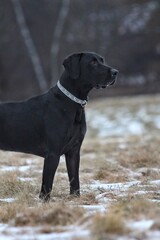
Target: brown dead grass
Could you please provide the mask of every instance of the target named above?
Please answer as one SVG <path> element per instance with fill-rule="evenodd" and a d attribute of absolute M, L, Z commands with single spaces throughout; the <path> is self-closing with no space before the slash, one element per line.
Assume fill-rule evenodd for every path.
<path fill-rule="evenodd" d="M 129 176 L 126 175 L 126 173 L 123 173 L 123 169 L 121 173 L 115 173 L 117 172 L 113 173 L 108 170 L 110 169 L 103 168 L 101 169 L 100 169 L 95 173 L 94 178 L 96 180 L 105 180 L 109 183 L 124 182 L 128 181 L 129 180 Z M 119 172 L 118 168 L 117 171 L 118 172 Z"/>
<path fill-rule="evenodd" d="M 160 146 L 160 141 L 156 141 L 150 145 L 141 146 L 133 148 L 129 148 L 126 150 L 120 152 L 119 157 L 119 162 L 123 167 L 128 168 L 134 169 L 148 167 L 160 167 L 160 151 L 159 144 Z"/>
<path fill-rule="evenodd" d="M 6 204 L 2 206 L 4 207 L 0 207 L 0 222 L 7 223 L 13 219 L 15 217 L 19 210 L 17 203 L 12 203 L 10 204 Z M 21 204 L 22 210 L 23 208 Z"/>
<path fill-rule="evenodd" d="M 97 237 L 94 239 L 108 239 L 106 238 L 110 236 L 107 234 L 119 235 L 128 234 L 132 230 L 127 227 L 126 226 L 127 220 L 135 220 L 146 219 L 146 218 L 155 220 L 155 223 L 152 228 L 155 229 L 159 229 L 159 225 L 160 205 L 144 199 L 144 198 L 137 197 L 133 197 L 131 198 L 127 198 L 122 200 L 118 200 L 118 202 L 111 205 L 107 212 L 103 214 L 97 213 L 93 218 L 93 222 L 91 228 L 92 234 Z"/>
<path fill-rule="evenodd" d="M 3 206 L 3 208 L 0 208 L 0 221 L 5 223 L 10 222 L 12 225 L 17 226 L 27 226 L 25 225 L 32 226 L 44 225 L 59 226 L 57 225 L 63 226 L 75 223 L 76 222 L 82 217 L 83 217 L 84 211 L 82 208 L 78 207 L 71 207 L 61 203 L 62 204 L 57 204 L 53 203 L 45 204 L 34 205 L 33 207 L 29 208 L 27 204 L 17 203 L 11 203 Z"/>
<path fill-rule="evenodd" d="M 29 209 L 27 209 L 27 211 L 20 213 L 16 216 L 14 221 L 16 226 L 21 226 L 28 225 L 32 226 L 39 225 L 48 224 L 46 225 L 59 226 L 57 225 L 63 226 L 75 223 L 76 222 L 82 217 L 84 213 L 83 209 L 76 207 L 72 207 L 62 204 L 55 204 L 51 203 L 53 204 L 49 204 L 42 206 L 42 205 L 38 207 Z"/>
<path fill-rule="evenodd" d="M 85 194 L 82 194 L 80 197 L 80 198 L 77 199 L 77 203 L 81 205 L 88 205 L 97 204 L 98 202 L 96 198 L 96 194 L 93 192 L 89 192 Z"/>
<path fill-rule="evenodd" d="M 132 196 L 131 198 L 129 197 L 125 199 L 121 200 L 120 200 L 115 204 L 112 207 L 112 212 L 116 214 L 122 214 L 125 219 L 136 219 L 134 220 L 146 218 L 152 219 L 156 218 L 160 216 L 160 206 L 154 202 L 152 202 L 143 197 L 139 196 Z"/>
<path fill-rule="evenodd" d="M 3 197 L 15 196 L 16 194 L 22 190 L 23 190 L 23 183 L 19 180 L 18 179 L 19 172 L 17 171 L 7 171 L 9 172 L 1 173 L 0 178 L 0 196 Z"/>
<path fill-rule="evenodd" d="M 129 230 L 125 225 L 125 223 L 123 217 L 122 218 L 121 214 L 116 214 L 112 213 L 112 211 L 107 212 L 109 213 L 103 214 L 96 214 L 93 219 L 93 223 L 91 227 L 91 230 L 94 237 L 95 235 L 99 238 L 97 239 L 107 239 L 105 238 L 109 235 L 107 234 L 121 235 L 125 234 L 129 232 Z"/>
<path fill-rule="evenodd" d="M 158 169 L 147 168 L 144 168 L 140 169 L 140 171 L 143 177 L 147 178 L 149 180 L 153 180 L 151 179 L 158 180 L 160 179 L 160 170 Z"/>
<path fill-rule="evenodd" d="M 27 161 L 28 159 L 31 160 L 31 166 L 32 164 L 32 160 L 34 165 L 35 162 L 35 164 L 40 163 L 42 162 L 42 158 L 39 157 L 34 155 L 22 153 L 14 152 L 4 151 L 0 150 L 0 165 L 17 166 L 21 166 L 28 165 Z"/>
<path fill-rule="evenodd" d="M 100 139 L 94 138 L 90 138 L 85 140 L 83 145 L 82 146 L 82 153 L 85 154 L 94 154 L 103 155 L 107 156 L 107 155 L 111 154 L 113 155 L 117 150 L 117 143 L 115 138 L 115 141 L 110 142 L 106 141 L 101 141 Z"/>
<path fill-rule="evenodd" d="M 15 198 L 16 201 L 18 201 L 29 204 L 35 201 L 35 198 L 39 191 L 39 187 L 37 182 L 33 181 L 22 181 L 18 179 L 19 173 L 18 171 L 8 171 L 10 172 L 2 173 L 1 172 L 0 179 L 0 198 Z"/>

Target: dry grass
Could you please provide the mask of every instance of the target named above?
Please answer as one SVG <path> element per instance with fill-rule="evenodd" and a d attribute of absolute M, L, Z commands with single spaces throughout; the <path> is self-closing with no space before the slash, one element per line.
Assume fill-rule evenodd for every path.
<path fill-rule="evenodd" d="M 124 182 L 128 181 L 129 180 L 129 176 L 126 175 L 123 171 L 123 169 L 119 174 L 119 171 L 121 170 L 117 169 L 117 172 L 112 172 L 107 168 L 104 167 L 104 168 L 97 169 L 99 170 L 95 173 L 94 178 L 96 180 L 105 180 L 109 183 Z"/>
<path fill-rule="evenodd" d="M 149 180 L 155 179 L 153 180 L 159 180 L 160 178 L 160 170 L 158 169 L 147 168 L 143 168 L 142 170 L 141 168 L 141 173 L 143 177 L 145 177 Z"/>
<path fill-rule="evenodd" d="M 98 202 L 96 198 L 96 194 L 93 192 L 89 192 L 85 194 L 83 194 L 81 195 L 79 199 L 78 197 L 76 202 L 81 205 L 88 205 L 97 204 Z"/>
<path fill-rule="evenodd" d="M 115 204 L 112 207 L 112 212 L 116 213 L 114 214 L 116 215 L 120 213 L 124 217 L 128 219 L 136 219 L 134 220 L 146 218 L 152 219 L 157 218 L 160 216 L 160 208 L 159 204 L 157 204 L 148 200 L 145 199 L 145 198 L 138 196 L 131 197 L 131 198 L 129 197 L 125 199 L 120 200 Z"/>
<path fill-rule="evenodd" d="M 21 166 L 28 165 L 27 159 L 28 160 L 30 160 L 31 164 L 30 162 L 31 166 L 33 163 L 38 164 L 36 163 L 40 163 L 42 162 L 42 158 L 40 158 L 40 157 L 29 154 L 14 152 L 4 151 L 0 151 L 0 165 L 17 166 Z"/>
<path fill-rule="evenodd" d="M 120 235 L 129 234 L 132 230 L 127 227 L 127 220 L 134 220 L 147 219 L 145 218 L 151 219 L 155 219 L 155 223 L 152 228 L 153 229 L 159 229 L 159 223 L 160 207 L 159 205 L 147 200 L 137 197 L 133 197 L 135 198 L 128 198 L 124 200 L 121 200 L 116 203 L 112 204 L 108 211 L 106 213 L 102 214 L 96 214 L 93 218 L 93 222 L 91 226 L 92 235 L 97 237 L 94 239 L 105 239 L 110 236 L 107 234 Z"/>
<path fill-rule="evenodd" d="M 17 226 L 28 225 L 32 226 L 39 225 L 43 225 L 45 224 L 54 226 L 58 226 L 58 225 L 62 226 L 72 224 L 76 222 L 82 217 L 84 212 L 83 209 L 76 207 L 72 207 L 62 204 L 47 204 L 47 205 L 29 209 L 28 208 L 26 212 L 19 213 L 15 218 L 15 225 Z"/>
<path fill-rule="evenodd" d="M 83 217 L 84 211 L 82 208 L 78 207 L 71 207 L 64 204 L 54 204 L 56 203 L 44 204 L 34 205 L 33 207 L 29 208 L 27 204 L 17 203 L 11 203 L 3 206 L 3 208 L 0 208 L 0 221 L 3 222 L 10 222 L 13 224 L 11 225 L 20 226 L 26 226 L 26 225 L 30 226 L 45 225 L 58 226 L 58 225 L 62 226 L 72 224 L 76 222 L 81 218 Z"/>
<path fill-rule="evenodd" d="M 146 139 L 141 136 L 131 137 L 133 136 L 127 138 L 125 143 L 125 147 L 121 149 L 117 145 L 116 138 L 111 141 L 108 148 L 107 140 L 102 141 L 94 139 L 90 139 L 86 140 L 85 145 L 82 152 L 83 159 L 81 168 L 83 173 L 90 173 L 92 178 L 96 180 L 105 180 L 108 182 L 122 182 L 131 180 L 131 175 L 127 174 L 131 171 L 138 171 L 139 177 L 143 178 L 152 179 L 160 179 L 160 172 L 154 169 L 160 167 L 160 147 L 159 149 L 160 142 L 160 138 L 151 138 L 150 140 Z M 89 158 L 90 154 L 93 157 Z M 90 162 L 90 166 L 88 165 Z"/>
<path fill-rule="evenodd" d="M 107 212 L 109 213 L 103 214 L 96 214 L 93 219 L 93 223 L 91 228 L 92 232 L 92 234 L 98 236 L 98 239 L 106 239 L 107 235 L 110 234 L 122 235 L 129 232 L 129 230 L 125 225 L 125 223 L 123 217 L 119 214 L 112 213 L 112 211 Z"/>
<path fill-rule="evenodd" d="M 17 208 L 17 204 L 13 203 L 12 204 L 8 204 L 2 205 L 4 206 L 0 208 L 0 222 L 7 223 L 13 219 L 16 215 L 19 209 Z M 23 210 L 23 207 L 22 208 Z"/>
<path fill-rule="evenodd" d="M 114 153 L 117 152 L 117 142 L 115 137 L 115 140 L 114 138 L 112 142 L 103 140 L 102 142 L 100 139 L 94 138 L 90 138 L 85 140 L 83 145 L 82 148 L 82 152 L 84 155 L 91 154 L 97 154 L 101 156 L 107 156 L 111 154 L 113 156 Z M 95 157 L 96 159 L 96 156 Z"/>
<path fill-rule="evenodd" d="M 22 201 L 22 200 L 26 202 L 29 201 L 30 198 L 33 198 L 34 194 L 36 195 L 38 192 L 38 188 L 36 184 L 35 185 L 33 181 L 22 181 L 18 179 L 19 173 L 20 172 L 14 171 L 8 171 L 10 172 L 2 173 L 1 172 L 0 179 L 0 197 L 3 198 L 10 197 L 14 197 Z"/>
<path fill-rule="evenodd" d="M 21 191 L 22 191 L 24 186 L 22 181 L 18 180 L 18 178 L 17 178 L 19 174 L 19 172 L 17 171 L 9 171 L 5 173 L 1 173 L 0 178 L 0 195 L 1 197 L 5 197 L 14 196 Z"/>
<path fill-rule="evenodd" d="M 133 148 L 129 148 L 126 150 L 121 151 L 119 154 L 119 161 L 122 166 L 128 168 L 134 169 L 148 167 L 156 167 L 160 166 L 160 147 L 159 149 L 160 141 L 159 140 L 155 141 L 154 142 L 154 143 L 148 145 L 147 143 L 145 146 L 137 146 Z"/>

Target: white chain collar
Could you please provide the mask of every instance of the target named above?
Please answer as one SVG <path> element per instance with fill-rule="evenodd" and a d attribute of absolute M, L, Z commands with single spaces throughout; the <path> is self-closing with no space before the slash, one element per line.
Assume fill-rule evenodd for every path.
<path fill-rule="evenodd" d="M 79 104 L 83 107 L 85 107 L 87 103 L 87 100 L 82 100 L 76 97 L 67 90 L 61 85 L 60 81 L 57 82 L 57 86 L 61 91 L 62 93 L 73 101 Z"/>

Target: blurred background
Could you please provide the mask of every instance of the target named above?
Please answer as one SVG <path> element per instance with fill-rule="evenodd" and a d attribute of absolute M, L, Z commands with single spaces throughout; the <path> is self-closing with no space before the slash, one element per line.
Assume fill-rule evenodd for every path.
<path fill-rule="evenodd" d="M 87 0 L 83 1 L 79 0 L 0 0 L 0 101 L 24 99 L 44 92 L 56 83 L 63 69 L 62 64 L 64 58 L 71 53 L 84 51 L 94 51 L 105 57 L 107 63 L 112 66 L 118 69 L 120 73 L 117 83 L 114 87 L 101 91 L 92 91 L 92 98 L 101 96 L 101 97 L 152 93 L 156 93 L 160 92 L 160 85 L 159 80 L 160 72 L 160 0 L 116 0 L 112 1 L 106 0 Z"/>

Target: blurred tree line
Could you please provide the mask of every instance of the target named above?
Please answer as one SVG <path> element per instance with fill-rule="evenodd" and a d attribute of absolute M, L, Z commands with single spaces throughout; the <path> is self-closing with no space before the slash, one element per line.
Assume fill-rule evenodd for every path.
<path fill-rule="evenodd" d="M 105 57 L 107 63 L 120 71 L 119 78 L 115 87 L 101 91 L 93 91 L 92 96 L 104 96 L 145 93 L 153 93 L 160 92 L 160 85 L 159 81 L 160 71 L 160 0 L 116 0 L 112 1 L 106 0 L 87 0 L 83 1 L 79 0 L 0 0 L 0 100 L 17 100 L 27 98 L 45 91 L 56 83 L 62 71 L 62 62 L 65 57 L 71 53 L 84 51 L 84 50 L 97 52 Z"/>

